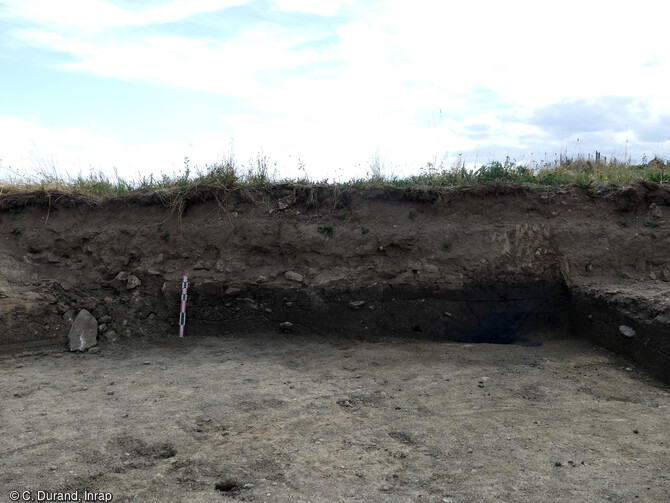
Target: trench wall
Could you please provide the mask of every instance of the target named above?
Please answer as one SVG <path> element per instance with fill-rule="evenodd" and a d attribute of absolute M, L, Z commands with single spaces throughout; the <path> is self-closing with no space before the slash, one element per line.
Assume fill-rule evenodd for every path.
<path fill-rule="evenodd" d="M 578 334 L 624 354 L 652 371 L 668 366 L 670 323 L 670 191 L 663 185 L 643 183 L 621 189 L 495 187 L 431 190 L 380 188 L 366 190 L 284 184 L 254 189 L 218 190 L 196 187 L 176 202 L 159 194 L 103 201 L 46 193 L 0 196 L 0 313 L 5 327 L 0 343 L 5 350 L 37 343 L 63 344 L 73 316 L 82 308 L 91 312 L 100 323 L 100 343 L 118 342 L 131 337 L 173 337 L 176 331 L 181 276 L 187 273 L 191 281 L 187 326 L 191 335 L 262 330 L 318 331 L 327 334 L 357 337 L 408 336 L 491 342 L 530 342 L 539 330 Z M 638 335 L 629 338 L 620 333 L 619 325 L 632 326 Z"/>

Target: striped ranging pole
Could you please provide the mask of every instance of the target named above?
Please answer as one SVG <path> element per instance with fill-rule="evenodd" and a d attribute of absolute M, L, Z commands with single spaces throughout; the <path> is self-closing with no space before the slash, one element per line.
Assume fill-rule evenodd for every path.
<path fill-rule="evenodd" d="M 179 339 L 184 337 L 185 324 L 186 318 L 186 308 L 188 285 L 188 276 L 184 275 L 182 282 L 182 288 L 180 309 L 179 326 Z"/>

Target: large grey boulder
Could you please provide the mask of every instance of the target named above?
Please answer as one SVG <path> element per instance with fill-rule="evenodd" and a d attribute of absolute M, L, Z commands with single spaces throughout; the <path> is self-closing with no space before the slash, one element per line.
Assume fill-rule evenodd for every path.
<path fill-rule="evenodd" d="M 76 317 L 68 334 L 69 344 L 70 351 L 83 351 L 96 345 L 97 343 L 98 324 L 95 318 L 86 310 L 82 309 Z"/>

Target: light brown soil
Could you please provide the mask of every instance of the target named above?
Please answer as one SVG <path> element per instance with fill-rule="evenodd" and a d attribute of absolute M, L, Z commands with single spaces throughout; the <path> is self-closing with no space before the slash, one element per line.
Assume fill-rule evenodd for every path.
<path fill-rule="evenodd" d="M 148 344 L 137 342 L 105 349 L 100 355 L 65 353 L 7 358 L 0 361 L 0 421 L 3 437 L 0 453 L 0 500 L 6 501 L 11 490 L 86 491 L 112 492 L 115 501 L 169 502 L 263 501 L 274 502 L 407 502 L 662 502 L 670 500 L 670 391 L 610 354 L 579 340 L 548 341 L 538 347 L 389 340 L 375 343 L 261 334 L 224 338 L 195 338 Z"/>

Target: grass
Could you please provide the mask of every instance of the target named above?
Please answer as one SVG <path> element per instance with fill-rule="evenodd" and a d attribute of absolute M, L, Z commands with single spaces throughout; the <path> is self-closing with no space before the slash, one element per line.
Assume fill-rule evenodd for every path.
<path fill-rule="evenodd" d="M 405 188 L 430 188 L 499 185 L 510 183 L 550 187 L 564 185 L 587 187 L 595 198 L 603 186 L 616 187 L 640 180 L 665 183 L 670 181 L 670 162 L 656 158 L 641 164 L 633 164 L 610 159 L 606 162 L 597 162 L 580 158 L 531 166 L 507 159 L 503 162 L 494 161 L 474 169 L 467 169 L 462 165 L 449 168 L 429 163 L 419 174 L 405 177 L 385 176 L 376 171 L 364 178 L 355 179 L 332 185 L 338 188 L 369 188 L 385 186 Z M 112 178 L 100 171 L 92 171 L 86 176 L 69 177 L 59 175 L 54 168 L 44 169 L 34 176 L 17 176 L 4 182 L 0 181 L 0 196 L 24 192 L 39 191 L 50 193 L 58 192 L 104 199 L 144 193 L 163 193 L 171 200 L 177 200 L 188 190 L 196 186 L 203 186 L 229 189 L 239 187 L 256 187 L 280 182 L 313 183 L 305 176 L 297 180 L 278 180 L 276 176 L 277 165 L 262 153 L 240 166 L 232 156 L 205 166 L 191 169 L 189 159 L 184 158 L 184 171 L 178 175 L 151 175 L 132 181 L 115 174 Z M 413 211 L 409 215 L 410 220 L 417 216 Z"/>
<path fill-rule="evenodd" d="M 323 234 L 327 236 L 329 238 L 333 238 L 334 236 L 334 230 L 332 225 L 322 225 L 317 228 L 318 232 Z"/>

